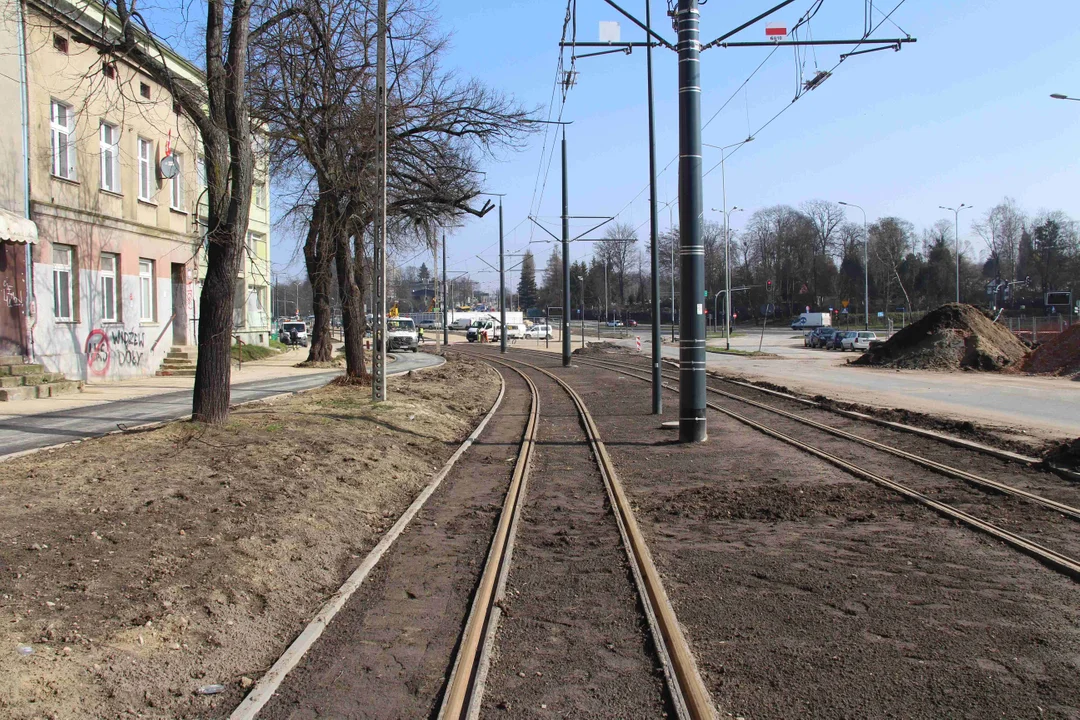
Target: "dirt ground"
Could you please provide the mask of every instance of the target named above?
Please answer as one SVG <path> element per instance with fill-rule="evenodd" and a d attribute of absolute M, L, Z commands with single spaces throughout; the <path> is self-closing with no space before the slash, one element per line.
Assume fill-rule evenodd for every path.
<path fill-rule="evenodd" d="M 624 483 L 709 689 L 726 717 L 765 718 L 963 717 L 1080 718 L 1080 696 L 1074 683 L 1080 662 L 1080 622 L 1075 583 L 1023 555 L 722 416 L 711 411 L 708 443 L 677 445 L 649 413 L 647 384 L 582 366 L 558 371 L 575 385 L 589 405 Z M 678 413 L 674 395 L 665 392 L 666 420 Z M 888 475 L 895 470 L 882 462 L 874 468 Z"/>
<path fill-rule="evenodd" d="M 218 429 L 177 422 L 153 431 L 101 438 L 3 463 L 0 485 L 0 618 L 0 718 L 206 718 L 227 716 L 249 686 L 273 661 L 488 410 L 499 388 L 490 369 L 468 360 L 455 360 L 440 368 L 390 379 L 391 401 L 373 406 L 368 388 L 332 387 L 235 410 L 228 423 Z"/>

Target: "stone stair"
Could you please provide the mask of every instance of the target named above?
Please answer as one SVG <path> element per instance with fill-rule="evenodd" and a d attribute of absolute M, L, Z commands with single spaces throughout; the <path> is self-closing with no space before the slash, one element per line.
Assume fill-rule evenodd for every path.
<path fill-rule="evenodd" d="M 67 380 L 62 373 L 48 373 L 42 365 L 25 363 L 21 356 L 0 356 L 0 402 L 52 397 L 67 393 L 82 391 L 83 382 Z"/>
<path fill-rule="evenodd" d="M 190 346 L 172 346 L 164 359 L 156 375 L 163 376 L 195 377 L 196 372 L 197 348 Z"/>

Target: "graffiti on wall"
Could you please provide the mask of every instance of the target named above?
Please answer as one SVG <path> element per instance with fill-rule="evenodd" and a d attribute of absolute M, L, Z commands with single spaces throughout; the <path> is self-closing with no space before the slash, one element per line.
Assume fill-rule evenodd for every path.
<path fill-rule="evenodd" d="M 117 329 L 108 331 L 97 327 L 88 334 L 85 350 L 88 372 L 96 376 L 105 376 L 113 364 L 120 368 L 141 366 L 146 358 L 145 345 L 145 333 L 138 330 Z"/>
<path fill-rule="evenodd" d="M 3 289 L 4 301 L 8 307 L 20 307 L 24 304 L 21 298 L 17 294 L 15 288 L 6 278 L 3 283 Z"/>

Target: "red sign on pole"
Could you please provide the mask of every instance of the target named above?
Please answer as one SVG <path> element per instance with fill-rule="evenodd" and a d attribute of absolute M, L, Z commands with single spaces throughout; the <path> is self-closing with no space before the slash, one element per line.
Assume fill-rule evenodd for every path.
<path fill-rule="evenodd" d="M 778 41 L 786 37 L 788 31 L 786 24 L 778 24 L 774 23 L 772 24 L 768 24 L 765 29 L 765 35 L 767 39 Z"/>

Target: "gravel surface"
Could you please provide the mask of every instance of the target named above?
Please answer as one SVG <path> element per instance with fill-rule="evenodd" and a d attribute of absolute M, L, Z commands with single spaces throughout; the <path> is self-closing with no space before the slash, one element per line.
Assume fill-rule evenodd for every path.
<path fill-rule="evenodd" d="M 580 391 L 591 408 L 636 509 L 640 523 L 708 686 L 724 713 L 747 718 L 808 717 L 1007 718 L 1079 718 L 1080 616 L 1076 584 L 1012 549 L 945 519 L 712 411 L 708 443 L 679 446 L 649 413 L 648 384 L 581 365 L 559 372 Z M 665 420 L 676 417 L 677 396 L 667 391 Z"/>

